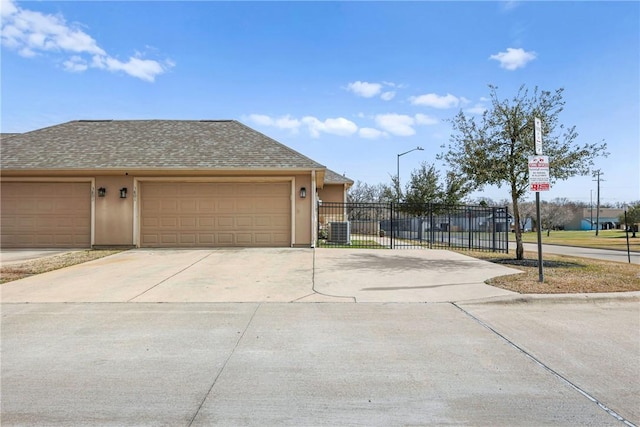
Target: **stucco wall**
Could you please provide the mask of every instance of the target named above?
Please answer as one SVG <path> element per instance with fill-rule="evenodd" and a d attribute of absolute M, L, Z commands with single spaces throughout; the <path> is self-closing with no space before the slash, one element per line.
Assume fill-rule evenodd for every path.
<path fill-rule="evenodd" d="M 129 176 L 97 176 L 95 179 L 95 187 L 96 191 L 95 200 L 95 246 L 124 245 L 133 245 L 133 177 Z M 120 188 L 127 187 L 127 198 L 124 199 L 120 198 Z M 98 190 L 101 186 L 106 189 L 106 193 L 105 197 L 98 197 Z"/>
<path fill-rule="evenodd" d="M 318 198 L 324 202 L 335 202 L 342 203 L 345 201 L 344 196 L 344 184 L 325 184 L 323 188 L 318 190 Z"/>
<path fill-rule="evenodd" d="M 299 246 L 310 247 L 312 238 L 311 215 L 312 217 L 312 194 L 311 177 L 309 173 L 308 175 L 299 175 L 295 176 L 295 186 L 293 190 L 295 203 L 295 236 L 294 245 Z M 300 190 L 303 186 L 306 190 L 306 198 L 300 198 Z"/>

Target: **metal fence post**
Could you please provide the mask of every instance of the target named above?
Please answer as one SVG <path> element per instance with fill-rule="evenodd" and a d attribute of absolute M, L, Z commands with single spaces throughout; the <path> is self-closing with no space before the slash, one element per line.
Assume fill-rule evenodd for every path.
<path fill-rule="evenodd" d="M 505 223 L 504 242 L 507 255 L 509 252 L 509 237 L 510 229 L 509 214 L 508 207 L 504 207 L 505 217 Z"/>
<path fill-rule="evenodd" d="M 391 228 L 390 232 L 391 236 L 390 241 L 390 248 L 394 250 L 394 223 L 393 218 L 394 220 L 394 215 L 393 202 L 390 202 L 390 228 Z"/>
<path fill-rule="evenodd" d="M 496 230 L 497 220 L 496 222 L 497 209 L 496 207 L 492 207 L 492 250 L 495 251 L 496 249 Z"/>

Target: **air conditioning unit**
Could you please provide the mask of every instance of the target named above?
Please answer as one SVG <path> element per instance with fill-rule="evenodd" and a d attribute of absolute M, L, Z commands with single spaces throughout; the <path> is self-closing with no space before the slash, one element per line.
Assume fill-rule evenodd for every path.
<path fill-rule="evenodd" d="M 351 244 L 350 237 L 350 222 L 330 222 L 329 242 L 349 245 Z"/>

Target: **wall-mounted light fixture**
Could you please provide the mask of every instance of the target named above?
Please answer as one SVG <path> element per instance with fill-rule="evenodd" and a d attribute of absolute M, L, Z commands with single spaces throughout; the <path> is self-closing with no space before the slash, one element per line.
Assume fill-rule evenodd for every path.
<path fill-rule="evenodd" d="M 301 187 L 300 192 L 300 198 L 306 198 L 306 189 L 305 187 Z"/>
<path fill-rule="evenodd" d="M 120 189 L 120 198 L 126 198 L 127 196 L 127 189 L 128 188 L 124 187 Z"/>
<path fill-rule="evenodd" d="M 106 188 L 102 187 L 101 187 L 99 188 L 98 189 L 98 197 L 105 197 L 106 193 Z"/>

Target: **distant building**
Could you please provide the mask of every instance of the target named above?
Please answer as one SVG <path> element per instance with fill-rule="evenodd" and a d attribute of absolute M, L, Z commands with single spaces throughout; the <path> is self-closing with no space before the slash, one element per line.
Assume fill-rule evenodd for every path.
<path fill-rule="evenodd" d="M 565 226 L 565 230 L 594 230 L 598 227 L 600 230 L 615 229 L 621 229 L 624 225 L 620 223 L 619 217 L 624 213 L 624 209 L 612 208 L 600 208 L 599 211 L 595 208 L 582 208 L 577 211 L 573 219 L 568 222 Z"/>

